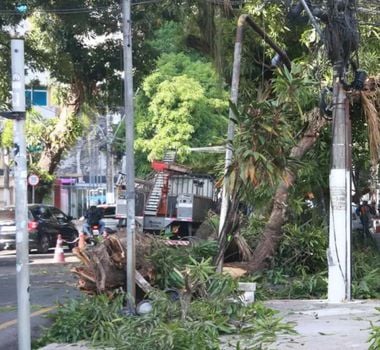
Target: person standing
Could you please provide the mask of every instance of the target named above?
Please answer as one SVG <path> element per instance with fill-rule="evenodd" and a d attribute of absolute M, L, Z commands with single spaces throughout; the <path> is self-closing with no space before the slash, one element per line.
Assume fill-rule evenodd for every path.
<path fill-rule="evenodd" d="M 95 225 L 99 226 L 99 235 L 103 235 L 105 227 L 105 223 L 102 219 L 103 217 L 103 213 L 102 209 L 95 206 L 91 206 L 86 212 L 84 216 L 85 217 L 85 221 L 83 225 L 83 233 L 88 236 L 91 236 L 91 227 Z"/>
<path fill-rule="evenodd" d="M 359 212 L 361 223 L 362 221 L 363 229 L 364 240 L 365 242 L 367 238 L 370 238 L 370 230 L 369 232 L 370 223 L 373 213 L 372 215 L 373 209 L 369 206 L 368 201 L 364 200 L 362 204 L 359 208 Z"/>

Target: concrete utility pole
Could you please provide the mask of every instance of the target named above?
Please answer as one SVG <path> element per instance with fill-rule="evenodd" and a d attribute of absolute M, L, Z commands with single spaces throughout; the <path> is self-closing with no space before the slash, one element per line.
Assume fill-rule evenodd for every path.
<path fill-rule="evenodd" d="M 330 214 L 329 237 L 328 262 L 328 300 L 331 302 L 339 302 L 351 300 L 351 170 L 351 150 L 350 139 L 351 129 L 350 125 L 348 100 L 337 70 L 341 68 L 341 64 L 334 65 L 333 108 L 333 127 L 332 162 L 329 179 L 330 193 Z"/>
<path fill-rule="evenodd" d="M 135 186 L 134 141 L 134 119 L 133 96 L 133 75 L 132 52 L 132 34 L 131 11 L 131 0 L 123 0 L 122 6 L 123 14 L 123 48 L 124 70 L 124 100 L 126 119 L 125 117 L 126 137 L 126 167 L 125 171 L 126 177 L 127 199 L 127 250 L 126 273 L 127 293 L 131 299 L 128 306 L 134 309 L 135 298 L 136 294 L 135 285 Z"/>
<path fill-rule="evenodd" d="M 113 179 L 113 175 L 112 152 L 112 136 L 113 138 L 112 132 L 111 115 L 110 115 L 107 110 L 106 117 L 106 200 L 107 204 L 111 204 L 114 203 Z"/>
<path fill-rule="evenodd" d="M 28 256 L 29 252 L 27 227 L 28 221 L 27 194 L 27 171 L 26 152 L 25 129 L 25 91 L 24 58 L 24 39 L 11 39 L 11 46 L 12 72 L 12 105 L 13 113 L 17 113 L 14 123 L 14 144 L 15 176 L 15 201 L 16 209 L 15 213 L 16 225 L 16 259 L 17 281 L 18 328 L 18 343 L 19 350 L 27 350 L 31 349 L 30 322 L 29 263 Z"/>
<path fill-rule="evenodd" d="M 328 0 L 327 18 L 325 31 L 326 45 L 329 58 L 333 65 L 333 100 L 332 161 L 329 180 L 330 190 L 330 214 L 328 260 L 328 298 L 329 302 L 337 303 L 351 300 L 351 182 L 351 122 L 349 116 L 349 107 L 345 89 L 343 85 L 350 58 L 359 45 L 359 36 L 357 28 L 355 0 L 344 0 L 340 1 Z"/>

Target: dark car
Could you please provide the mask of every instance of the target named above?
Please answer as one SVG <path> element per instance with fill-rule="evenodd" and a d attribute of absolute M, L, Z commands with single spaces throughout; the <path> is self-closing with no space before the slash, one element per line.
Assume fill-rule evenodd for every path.
<path fill-rule="evenodd" d="M 30 204 L 28 207 L 28 222 L 27 226 L 29 237 L 29 250 L 36 249 L 40 253 L 47 253 L 50 247 L 55 247 L 58 233 L 62 235 L 63 240 L 67 242 L 71 249 L 74 245 L 73 241 L 78 237 L 78 232 L 75 226 L 72 222 L 72 218 L 64 213 L 59 209 L 55 207 L 41 204 Z M 16 249 L 16 244 L 15 207 L 10 206 L 0 210 L 0 249 Z"/>

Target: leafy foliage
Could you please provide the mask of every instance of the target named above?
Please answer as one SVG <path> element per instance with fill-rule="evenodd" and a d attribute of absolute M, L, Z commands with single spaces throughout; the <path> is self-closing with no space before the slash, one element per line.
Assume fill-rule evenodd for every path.
<path fill-rule="evenodd" d="M 142 350 L 155 349 L 159 350 L 176 349 L 196 349 L 215 350 L 220 349 L 220 334 L 239 334 L 240 341 L 249 346 L 261 346 L 274 341 L 278 333 L 293 333 L 292 327 L 282 322 L 280 318 L 276 317 L 274 311 L 265 307 L 260 302 L 244 306 L 236 298 L 236 284 L 226 276 L 217 275 L 210 271 L 199 282 L 205 292 L 202 299 L 194 299 L 187 307 L 187 311 L 184 318 L 182 301 L 172 301 L 166 293 L 160 291 L 152 292 L 149 296 L 152 306 L 153 312 L 140 316 L 124 315 L 122 307 L 125 295 L 119 294 L 111 301 L 103 295 L 85 299 L 73 300 L 59 307 L 56 313 L 52 315 L 54 322 L 52 326 L 34 346 L 38 347 L 50 342 L 76 342 L 80 340 L 86 340 L 96 346 L 111 347 L 118 349 L 131 349 Z M 206 284 L 215 277 L 214 283 Z"/>
<path fill-rule="evenodd" d="M 377 325 L 371 322 L 371 331 L 370 336 L 368 342 L 370 343 L 369 347 L 369 350 L 376 350 L 380 348 L 380 326 Z M 380 308 L 376 308 L 377 311 L 380 311 Z"/>
<path fill-rule="evenodd" d="M 326 249 L 328 236 L 324 225 L 310 219 L 305 224 L 288 224 L 284 226 L 285 233 L 273 260 L 271 268 L 260 274 L 249 278 L 249 280 L 259 282 L 257 294 L 259 298 L 325 298 L 327 294 L 327 266 Z M 362 232 L 358 231 L 354 233 L 353 257 L 352 264 L 353 269 L 352 278 L 352 292 L 353 298 L 360 299 L 379 298 L 380 288 L 378 277 L 380 266 L 380 260 L 375 241 L 363 241 Z"/>
<path fill-rule="evenodd" d="M 189 56 L 182 53 L 163 54 L 158 60 L 155 72 L 148 76 L 143 82 L 142 91 L 137 100 L 137 116 L 136 125 L 137 133 L 136 148 L 148 153 L 148 159 L 159 159 L 163 157 L 165 151 L 174 148 L 183 159 L 189 147 L 210 145 L 220 142 L 219 138 L 226 132 L 226 107 L 225 94 L 221 88 L 217 76 L 210 63 L 194 60 Z"/>
<path fill-rule="evenodd" d="M 326 251 L 328 244 L 328 234 L 327 230 L 324 226 L 316 224 L 310 220 L 301 225 L 288 223 L 284 228 L 284 234 L 278 250 L 278 256 L 281 260 L 277 259 L 276 264 L 278 266 L 282 265 L 286 274 L 292 273 L 297 275 L 299 272 L 311 274 L 323 270 L 326 266 L 327 262 L 326 255 Z"/>
<path fill-rule="evenodd" d="M 280 242 L 269 269 L 246 279 L 258 282 L 258 287 L 257 294 L 259 298 L 277 297 L 282 298 L 321 298 L 325 297 L 327 290 L 326 252 L 328 233 L 320 217 L 312 217 L 305 221 L 301 220 L 298 215 L 296 220 L 292 219 L 289 223 L 284 226 L 284 233 Z M 265 221 L 263 217 L 252 214 L 248 223 L 249 229 L 242 230 L 242 234 L 250 243 L 250 247 L 255 247 L 260 233 Z M 303 210 L 305 216 L 311 209 L 304 206 Z"/>
<path fill-rule="evenodd" d="M 8 68 L 10 65 L 10 50 L 8 40 L 8 36 L 0 31 L 0 50 L 2 53 L 0 56 L 0 72 L 3 72 L 0 75 L 0 110 L 8 110 L 9 105 L 6 103 L 10 101 L 10 93 L 9 95 L 10 87 L 10 81 L 8 72 Z"/>
<path fill-rule="evenodd" d="M 180 248 L 174 248 L 159 244 L 152 249 L 152 253 L 149 258 L 155 269 L 156 273 L 156 284 L 162 289 L 173 287 L 183 287 L 183 277 L 180 272 L 185 266 L 190 264 L 195 261 L 199 262 L 203 259 L 207 259 L 216 255 L 217 249 L 217 243 L 214 241 L 203 241 L 188 248 L 178 247 Z"/>
<path fill-rule="evenodd" d="M 316 82 L 304 73 L 302 65 L 293 65 L 292 73 L 287 70 L 279 71 L 273 82 L 273 90 L 269 90 L 257 101 L 252 102 L 241 111 L 232 106 L 236 118 L 237 130 L 234 142 L 234 160 L 229 170 L 229 175 L 228 179 L 230 191 L 236 191 L 241 187 L 241 193 L 240 198 L 256 205 L 261 206 L 269 203 L 274 193 L 275 187 L 282 178 L 285 168 L 296 169 L 302 168 L 304 164 L 289 157 L 290 151 L 297 141 L 298 134 L 308 124 L 304 114 L 315 104 Z"/>
<path fill-rule="evenodd" d="M 147 44 L 151 46 L 157 52 L 158 56 L 165 53 L 179 53 L 185 49 L 184 40 L 184 35 L 182 27 L 178 22 L 168 21 L 169 22 L 164 22 L 162 26 L 155 32 L 152 39 L 148 40 Z"/>
<path fill-rule="evenodd" d="M 304 115 L 304 110 L 311 110 L 317 103 L 316 95 L 317 89 L 316 91 L 317 82 L 309 76 L 301 64 L 292 64 L 292 68 L 290 72 L 285 66 L 283 70 L 277 70 L 277 76 L 273 82 L 273 89 L 276 94 L 277 103 L 289 109 L 294 114 L 298 116 L 302 121 L 306 121 Z"/>
<path fill-rule="evenodd" d="M 353 272 L 352 293 L 355 298 L 365 299 L 370 298 L 380 298 L 380 283 L 378 277 L 380 269 L 380 258 L 374 241 L 363 241 L 361 232 L 355 232 L 354 235 L 360 235 L 360 237 L 354 237 L 354 244 L 353 259 L 352 263 L 353 267 Z"/>

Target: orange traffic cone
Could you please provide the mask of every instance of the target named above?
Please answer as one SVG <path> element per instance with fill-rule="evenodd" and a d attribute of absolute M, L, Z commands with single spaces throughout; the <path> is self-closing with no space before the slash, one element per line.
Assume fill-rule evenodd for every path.
<path fill-rule="evenodd" d="M 65 262 L 63 246 L 63 240 L 61 235 L 60 233 L 57 237 L 57 242 L 54 255 L 54 262 L 58 263 L 62 263 Z"/>
<path fill-rule="evenodd" d="M 79 237 L 78 248 L 80 249 L 84 249 L 86 245 L 85 238 L 85 236 L 83 232 L 81 233 L 80 233 Z"/>

